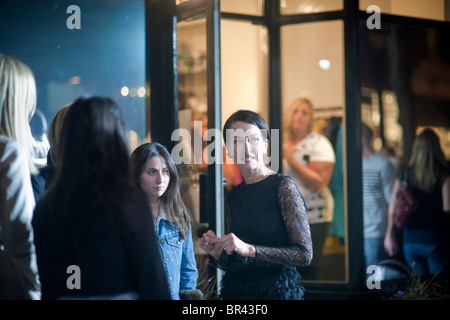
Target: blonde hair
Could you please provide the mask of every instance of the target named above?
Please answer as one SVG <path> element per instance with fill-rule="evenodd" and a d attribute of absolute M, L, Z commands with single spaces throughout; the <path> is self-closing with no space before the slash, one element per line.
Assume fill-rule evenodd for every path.
<path fill-rule="evenodd" d="M 25 149 L 30 171 L 33 175 L 38 172 L 33 162 L 33 139 L 29 123 L 36 109 L 36 88 L 34 75 L 30 69 L 23 63 L 15 59 L 0 54 L 0 134 L 4 135 L 14 140 L 18 143 Z"/>
<path fill-rule="evenodd" d="M 312 120 L 314 118 L 314 110 L 312 102 L 308 98 L 300 97 L 295 99 L 290 103 L 290 104 L 285 113 L 283 117 L 283 130 L 284 140 L 287 141 L 292 141 L 294 138 L 294 133 L 292 129 L 292 123 L 293 119 L 296 109 L 297 106 L 302 103 L 306 103 L 310 108 Z M 309 131 L 312 131 L 313 125 L 313 121 L 311 121 L 310 128 L 309 126 Z"/>
<path fill-rule="evenodd" d="M 431 129 L 427 128 L 415 138 L 413 145 L 412 152 L 409 165 L 412 169 L 414 177 L 418 187 L 423 191 L 427 192 L 431 192 L 439 178 L 446 174 L 447 164 L 445 157 L 440 145 L 439 138 L 435 132 Z"/>
<path fill-rule="evenodd" d="M 67 112 L 69 108 L 72 103 L 69 103 L 63 107 L 58 110 L 53 117 L 48 130 L 48 138 L 50 146 L 50 155 L 54 165 L 56 166 L 56 162 L 59 155 L 59 151 L 62 128 Z"/>

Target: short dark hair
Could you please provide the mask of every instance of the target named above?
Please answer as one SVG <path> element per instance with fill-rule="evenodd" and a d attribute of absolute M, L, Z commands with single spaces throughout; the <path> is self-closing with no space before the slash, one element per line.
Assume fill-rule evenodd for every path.
<path fill-rule="evenodd" d="M 231 125 L 236 122 L 242 122 L 254 125 L 260 129 L 266 132 L 266 138 L 270 141 L 271 137 L 269 127 L 266 121 L 258 113 L 248 110 L 240 109 L 234 113 L 229 117 L 224 125 L 223 130 L 223 138 L 226 144 L 227 140 L 227 129 L 230 129 Z"/>

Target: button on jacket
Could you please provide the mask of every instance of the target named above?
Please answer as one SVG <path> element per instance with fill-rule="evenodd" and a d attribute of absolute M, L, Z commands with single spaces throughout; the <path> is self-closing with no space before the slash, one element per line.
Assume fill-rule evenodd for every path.
<path fill-rule="evenodd" d="M 198 274 L 194 252 L 191 228 L 189 228 L 189 233 L 183 240 L 180 236 L 179 232 L 170 222 L 166 220 L 164 213 L 160 212 L 160 216 L 157 220 L 156 225 L 156 232 L 166 272 L 172 299 L 176 300 L 180 299 L 179 293 L 182 291 L 196 290 Z"/>

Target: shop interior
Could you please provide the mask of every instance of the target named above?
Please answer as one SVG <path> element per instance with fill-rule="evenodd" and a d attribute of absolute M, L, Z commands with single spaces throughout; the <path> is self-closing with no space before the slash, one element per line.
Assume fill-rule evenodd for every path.
<path fill-rule="evenodd" d="M 63 0 L 56 3 L 20 0 L 1 5 L 0 30 L 15 30 L 0 35 L 0 52 L 19 58 L 33 69 L 38 87 L 38 106 L 48 124 L 57 110 L 80 96 L 103 95 L 113 98 L 123 108 L 125 119 L 130 130 L 130 149 L 145 141 L 159 141 L 172 148 L 178 141 L 171 140 L 172 131 L 182 127 L 201 140 L 203 149 L 210 143 L 204 135 L 208 129 L 221 129 L 228 116 L 238 109 L 249 109 L 262 115 L 273 129 L 282 130 L 282 117 L 290 102 L 297 97 L 307 97 L 314 103 L 315 131 L 327 136 L 335 149 L 334 218 L 322 252 L 325 259 L 313 276 L 304 279 L 311 298 L 356 298 L 374 293 L 366 288 L 362 241 L 361 151 L 360 126 L 363 121 L 375 131 L 375 151 L 388 148 L 400 164 L 408 160 L 415 134 L 425 127 L 433 127 L 438 134 L 446 157 L 450 161 L 450 0 L 358 0 L 166 0 L 162 1 L 82 0 L 76 2 L 81 9 L 81 29 L 69 29 L 66 23 L 71 14 L 65 11 L 72 2 Z M 180 170 L 182 195 L 193 216 L 194 232 L 198 238 L 207 227 L 223 228 L 223 198 L 226 192 L 242 181 L 235 165 L 208 165 L 203 157 L 200 163 L 182 164 Z M 196 245 L 196 252 L 203 277 L 201 285 L 210 298 L 214 298 L 220 276 L 208 263 L 206 254 Z M 407 279 L 407 269 L 387 260 L 385 280 Z M 378 12 L 381 28 L 369 29 L 367 20 Z M 226 151 L 221 141 L 222 153 L 225 160 Z M 374 5 L 381 11 L 367 10 Z M 284 165 L 279 160 L 278 171 Z"/>

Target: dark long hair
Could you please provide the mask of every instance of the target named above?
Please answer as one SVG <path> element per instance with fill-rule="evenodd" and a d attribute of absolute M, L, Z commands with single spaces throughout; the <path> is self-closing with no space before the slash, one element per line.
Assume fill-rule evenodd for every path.
<path fill-rule="evenodd" d="M 50 209 L 53 213 L 57 229 L 64 240 L 69 240 L 66 244 L 75 248 L 83 247 L 101 239 L 102 230 L 108 227 L 104 224 L 115 220 L 123 210 L 125 196 L 132 185 L 129 173 L 129 151 L 126 127 L 122 119 L 121 111 L 117 104 L 109 98 L 95 97 L 87 99 L 80 98 L 70 106 L 62 126 L 60 146 L 58 154 L 59 168 L 54 182 L 49 190 Z"/>
<path fill-rule="evenodd" d="M 414 178 L 417 185 L 423 192 L 432 192 L 437 181 L 443 181 L 448 173 L 448 169 L 446 160 L 440 144 L 439 137 L 432 129 L 426 128 L 415 138 L 409 163 L 409 165 L 412 169 Z"/>
<path fill-rule="evenodd" d="M 133 180 L 139 188 L 139 177 L 145 169 L 145 166 L 148 160 L 156 156 L 161 156 L 166 160 L 170 174 L 170 180 L 166 191 L 161 197 L 161 204 L 168 219 L 180 232 L 180 236 L 184 239 L 189 232 L 189 213 L 182 200 L 180 193 L 180 185 L 178 172 L 175 164 L 167 149 L 159 143 L 155 142 L 151 143 L 144 143 L 134 150 L 131 156 L 131 164 Z"/>

